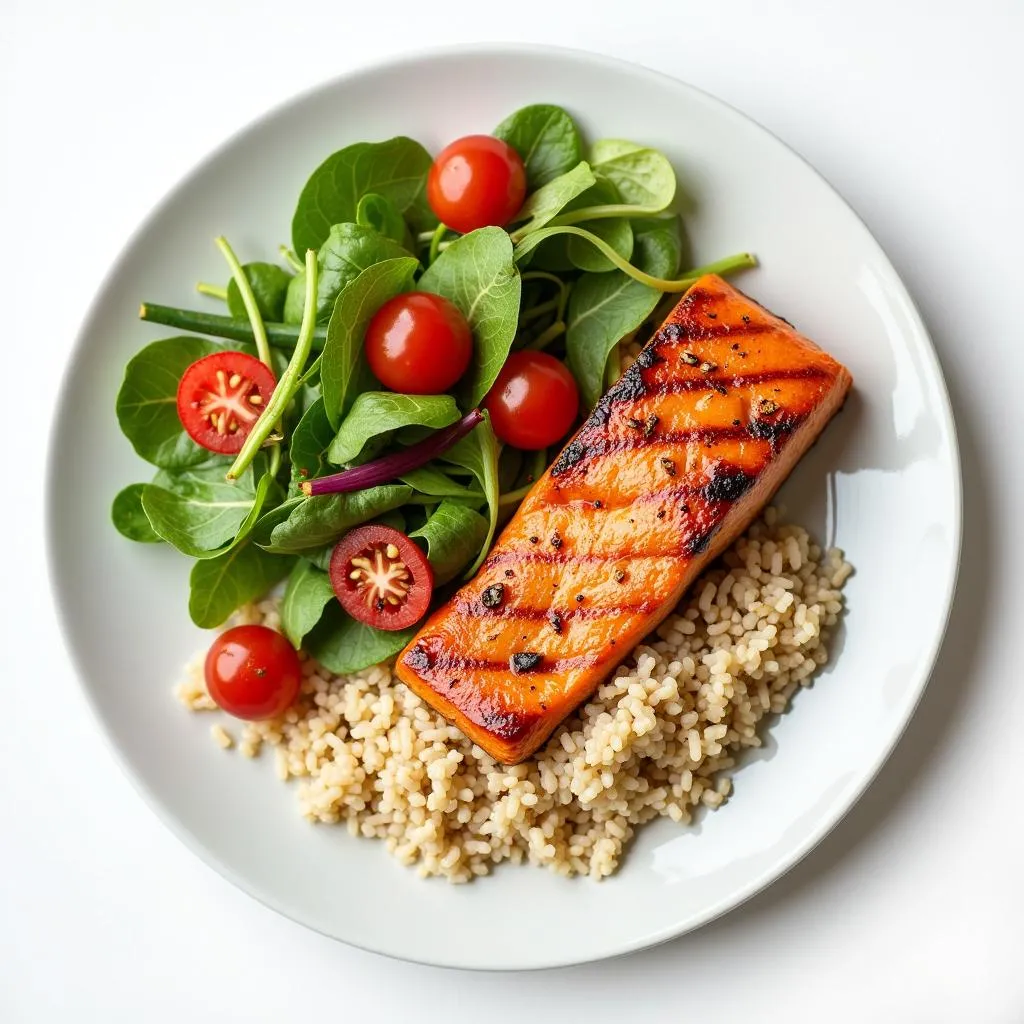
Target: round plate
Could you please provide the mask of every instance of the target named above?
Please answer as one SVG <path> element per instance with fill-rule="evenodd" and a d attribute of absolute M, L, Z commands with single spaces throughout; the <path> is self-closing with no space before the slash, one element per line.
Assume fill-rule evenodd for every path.
<path fill-rule="evenodd" d="M 49 501 L 52 571 L 69 645 L 94 708 L 133 780 L 176 833 L 222 874 L 269 906 L 325 934 L 368 949 L 427 963 L 487 969 L 533 968 L 580 962 L 631 951 L 696 928 L 758 892 L 802 858 L 850 808 L 889 754 L 920 698 L 940 643 L 954 587 L 961 530 L 958 459 L 950 408 L 935 353 L 906 289 L 865 226 L 820 176 L 774 137 L 728 106 L 680 82 L 613 60 L 564 50 L 499 47 L 407 58 L 343 77 L 282 107 L 232 139 L 175 190 L 140 229 L 108 277 L 77 343 L 54 434 Z M 738 771 L 731 801 L 688 828 L 661 821 L 642 828 L 620 872 L 607 881 L 566 880 L 532 867 L 505 867 L 468 887 L 423 881 L 389 857 L 381 843 L 352 839 L 344 828 L 314 827 L 298 816 L 293 788 L 276 782 L 270 757 L 256 763 L 223 753 L 209 740 L 210 719 L 185 713 L 170 694 L 183 662 L 209 641 L 187 618 L 188 561 L 166 547 L 127 543 L 110 526 L 107 509 L 120 486 L 149 476 L 118 431 L 113 403 L 125 361 L 146 341 L 170 333 L 136 321 L 140 300 L 195 307 L 194 282 L 226 278 L 211 238 L 223 232 L 245 259 L 274 259 L 305 178 L 328 153 L 349 143 L 409 134 L 434 151 L 455 136 L 489 130 L 517 107 L 540 100 L 561 104 L 576 114 L 588 137 L 624 137 L 652 144 L 670 156 L 690 205 L 684 217 L 697 263 L 749 248 L 763 265 L 738 279 L 741 288 L 789 319 L 852 370 L 857 390 L 781 493 L 790 516 L 846 550 L 858 570 L 848 585 L 849 611 L 830 666 L 773 727 L 765 748 Z"/>

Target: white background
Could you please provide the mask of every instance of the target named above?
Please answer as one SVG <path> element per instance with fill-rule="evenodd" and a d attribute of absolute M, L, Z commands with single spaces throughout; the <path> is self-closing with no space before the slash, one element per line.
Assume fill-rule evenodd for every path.
<path fill-rule="evenodd" d="M 705 0 L 457 2 L 250 2 L 109 0 L 4 0 L 0 7 L 0 281 L 5 287 L 0 349 L 6 471 L 0 476 L 4 579 L 0 754 L 0 1022 L 408 1021 L 521 1020 L 835 1022 L 1014 1024 L 1024 1023 L 1024 832 L 1020 581 L 1024 575 L 1024 461 L 1020 444 L 1024 382 L 1024 4 L 1017 0 L 961 2 Z M 773 130 L 823 172 L 866 220 L 911 289 L 935 338 L 952 392 L 964 460 L 965 540 L 960 590 L 939 668 L 909 731 L 868 795 L 816 852 L 769 891 L 698 934 L 613 963 L 520 976 L 458 973 L 398 963 L 341 946 L 272 915 L 201 864 L 154 817 L 118 769 L 86 707 L 56 631 L 44 568 L 42 513 L 44 441 L 61 372 L 91 296 L 132 229 L 176 180 L 224 137 L 284 98 L 354 66 L 424 46 L 487 40 L 550 42 L 607 52 L 674 74 L 722 97 Z M 500 943 L 500 920 L 484 940 Z"/>

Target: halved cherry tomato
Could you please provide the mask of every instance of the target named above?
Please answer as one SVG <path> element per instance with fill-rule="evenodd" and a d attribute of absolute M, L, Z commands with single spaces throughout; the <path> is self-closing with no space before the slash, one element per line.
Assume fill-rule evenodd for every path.
<path fill-rule="evenodd" d="M 454 141 L 437 156 L 429 172 L 427 182 L 427 199 L 436 216 L 449 228 L 463 234 L 484 226 L 504 226 L 519 212 L 526 194 L 526 177 L 523 161 L 515 150 L 502 140 L 486 135 L 470 135 Z"/>
<path fill-rule="evenodd" d="M 205 659 L 204 674 L 209 694 L 221 709 L 239 718 L 250 720 L 259 720 L 277 717 L 293 704 L 298 694 L 302 677 L 300 660 L 290 642 L 280 633 L 262 625 L 244 625 L 228 629 L 213 642 Z"/>
<path fill-rule="evenodd" d="M 448 300 L 436 294 L 424 292 L 408 292 L 385 303 L 372 318 L 366 332 L 365 351 L 371 371 L 388 389 L 407 394 L 439 394 L 451 388 L 468 368 L 472 353 L 472 334 L 468 323 L 458 308 Z"/>
<path fill-rule="evenodd" d="M 408 536 L 386 525 L 368 525 L 351 530 L 335 547 L 330 562 L 330 576 L 334 591 L 345 611 L 359 621 L 382 630 L 401 630 L 418 621 L 428 609 L 433 589 L 433 571 L 424 553 Z"/>
<path fill-rule="evenodd" d="M 489 413 L 494 431 L 499 440 L 521 449 L 538 450 L 551 446 L 564 437 L 577 417 L 579 404 L 578 388 L 572 374 L 563 363 L 547 353 L 523 350 L 509 356 L 483 403 Z"/>
<path fill-rule="evenodd" d="M 221 351 L 204 357 L 191 364 L 182 376 L 177 393 L 177 410 L 184 429 L 196 443 L 213 452 L 224 454 L 237 454 L 276 386 L 274 375 L 268 367 L 253 356 L 237 351 Z"/>

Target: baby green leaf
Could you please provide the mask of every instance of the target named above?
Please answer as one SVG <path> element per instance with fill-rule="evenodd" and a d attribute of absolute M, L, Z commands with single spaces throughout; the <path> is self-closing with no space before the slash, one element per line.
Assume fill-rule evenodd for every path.
<path fill-rule="evenodd" d="M 332 425 L 337 429 L 344 413 L 358 392 L 372 382 L 363 352 L 363 341 L 366 329 L 375 312 L 387 301 L 409 288 L 418 263 L 412 256 L 383 261 L 367 268 L 339 294 L 329 323 L 321 367 L 321 385 L 325 411 Z"/>
<path fill-rule="evenodd" d="M 534 104 L 518 110 L 499 124 L 493 134 L 513 147 L 524 161 L 528 187 L 532 190 L 544 185 L 575 167 L 582 158 L 582 140 L 578 128 L 570 115 L 558 106 L 546 104 Z"/>
<path fill-rule="evenodd" d="M 263 596 L 289 572 L 293 559 L 268 554 L 247 540 L 216 557 L 196 562 L 190 575 L 189 613 L 194 623 L 202 628 L 213 628 L 221 624 L 240 606 Z"/>
<path fill-rule="evenodd" d="M 488 552 L 496 530 L 499 512 L 499 446 L 490 423 L 489 415 L 485 412 L 483 421 L 474 430 L 445 453 L 442 460 L 465 468 L 473 474 L 487 500 L 489 517 L 489 529 L 475 561 L 466 574 L 467 578 L 476 572 Z"/>
<path fill-rule="evenodd" d="M 406 485 L 389 484 L 349 493 L 308 497 L 291 506 L 288 518 L 273 527 L 269 551 L 299 553 L 322 547 L 335 542 L 349 529 L 402 505 L 412 496 L 412 489 Z"/>
<path fill-rule="evenodd" d="M 146 486 L 142 494 L 142 506 L 155 532 L 183 553 L 199 558 L 212 558 L 219 554 L 222 547 L 234 540 L 254 509 L 257 492 L 252 466 L 234 484 L 225 480 L 226 462 L 220 458 L 203 465 L 174 472 L 158 474 L 157 482 Z"/>
<path fill-rule="evenodd" d="M 484 227 L 459 238 L 425 271 L 418 284 L 421 289 L 439 294 L 453 302 L 465 316 L 473 332 L 474 344 L 473 360 L 463 382 L 468 407 L 476 406 L 490 389 L 507 357 L 517 329 L 521 288 L 520 277 L 513 258 L 513 250 L 508 234 L 500 227 Z"/>
<path fill-rule="evenodd" d="M 159 543 L 162 539 L 153 529 L 142 506 L 142 493 L 147 485 L 136 483 L 127 486 L 118 493 L 113 502 L 111 512 L 112 524 L 125 537 L 136 542 L 151 543 Z"/>
<path fill-rule="evenodd" d="M 287 288 L 282 317 L 282 323 L 300 325 L 303 317 L 305 297 L 305 270 L 297 272 L 290 281 Z"/>
<path fill-rule="evenodd" d="M 374 230 L 379 234 L 404 246 L 408 242 L 409 230 L 401 212 L 393 201 L 384 196 L 374 193 L 368 193 L 361 198 L 358 204 L 356 214 L 356 223 Z"/>
<path fill-rule="evenodd" d="M 317 322 L 327 322 L 330 318 L 338 295 L 368 267 L 386 260 L 410 256 L 403 246 L 369 228 L 345 222 L 332 227 L 328 238 L 320 249 L 318 256 L 320 272 L 317 308 Z"/>
<path fill-rule="evenodd" d="M 575 285 L 569 301 L 566 338 L 567 360 L 579 385 L 584 406 L 588 408 L 594 405 L 603 392 L 604 373 L 609 355 L 619 341 L 637 329 L 654 309 L 662 294 L 634 280 L 620 270 L 609 273 L 582 275 Z M 681 252 L 678 218 L 667 218 L 662 220 L 638 221 L 636 227 L 637 262 L 647 273 L 672 275 L 677 271 Z"/>
<path fill-rule="evenodd" d="M 624 203 L 642 206 L 650 212 L 655 212 L 666 208 L 673 200 L 676 188 L 676 175 L 668 159 L 659 151 L 622 140 L 608 139 L 595 142 L 592 148 L 591 159 L 594 172 L 609 179 L 616 187 Z"/>
<path fill-rule="evenodd" d="M 173 469 L 196 465 L 209 459 L 209 452 L 195 444 L 184 431 L 178 416 L 176 400 L 178 385 L 184 372 L 192 362 L 221 349 L 217 344 L 196 337 L 180 336 L 154 342 L 146 346 L 128 362 L 116 403 L 116 412 L 121 429 L 141 457 L 161 468 Z"/>
<path fill-rule="evenodd" d="M 415 230 L 428 230 L 437 224 L 425 196 L 426 177 L 432 163 L 431 155 L 418 143 L 406 137 L 398 137 L 379 143 L 357 143 L 332 154 L 313 173 L 302 190 L 292 222 L 293 248 L 300 256 L 308 249 L 318 250 L 328 237 L 332 225 L 356 221 L 359 202 L 366 194 L 374 193 L 390 199 Z"/>
<path fill-rule="evenodd" d="M 592 186 L 596 179 L 590 167 L 585 161 L 581 161 L 576 167 L 552 180 L 527 197 L 516 219 L 526 222 L 512 232 L 512 239 L 517 242 L 525 236 L 541 227 L 553 218 L 576 197 L 580 195 Z"/>
<path fill-rule="evenodd" d="M 292 432 L 289 447 L 293 483 L 298 484 L 303 480 L 323 474 L 326 464 L 324 454 L 334 437 L 335 433 L 327 417 L 322 398 L 317 398 L 305 411 Z"/>
<path fill-rule="evenodd" d="M 349 674 L 379 663 L 397 654 L 415 636 L 416 628 L 398 631 L 382 631 L 358 622 L 347 615 L 338 603 L 329 603 L 320 621 L 306 638 L 305 649 L 327 670 L 336 674 Z"/>
<path fill-rule="evenodd" d="M 282 319 L 287 291 L 293 276 L 274 263 L 254 262 L 243 265 L 243 270 L 253 290 L 260 313 L 265 321 L 280 322 Z M 227 286 L 227 303 L 229 311 L 234 318 L 247 319 L 247 313 L 237 283 L 232 279 Z"/>
<path fill-rule="evenodd" d="M 452 424 L 461 417 L 453 397 L 446 395 L 407 395 L 390 392 L 368 391 L 359 395 L 341 425 L 337 435 L 331 443 L 327 453 L 329 461 L 338 465 L 354 461 L 359 457 L 368 441 L 404 427 L 415 426 L 439 429 Z"/>
<path fill-rule="evenodd" d="M 629 260 L 633 254 L 634 244 L 633 232 L 628 218 L 622 217 L 584 221 L 580 226 L 601 238 L 625 259 Z M 576 236 L 570 236 L 565 241 L 566 254 L 571 264 L 581 270 L 596 273 L 602 273 L 614 270 L 614 264 L 591 244 Z M 600 177 L 596 183 L 572 204 L 573 208 L 618 203 L 620 199 L 619 192 L 611 182 Z M 557 244 L 558 238 L 549 240 L 548 245 Z"/>
<path fill-rule="evenodd" d="M 467 501 L 484 501 L 482 492 L 473 490 L 454 480 L 439 468 L 431 463 L 402 475 L 400 479 L 419 493 L 429 496 L 458 498 Z"/>
<path fill-rule="evenodd" d="M 329 575 L 304 559 L 300 559 L 292 571 L 280 607 L 281 625 L 285 634 L 296 648 L 300 648 L 305 637 L 321 619 L 324 609 L 335 597 Z"/>
<path fill-rule="evenodd" d="M 410 537 L 423 539 L 426 544 L 428 558 L 432 566 L 437 584 L 449 582 L 477 555 L 489 533 L 489 520 L 477 512 L 463 505 L 450 501 L 443 501 L 420 529 L 412 533 Z"/>

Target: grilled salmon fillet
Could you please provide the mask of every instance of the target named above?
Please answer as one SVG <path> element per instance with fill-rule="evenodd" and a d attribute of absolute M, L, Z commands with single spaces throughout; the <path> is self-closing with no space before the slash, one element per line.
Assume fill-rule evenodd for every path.
<path fill-rule="evenodd" d="M 625 656 L 670 613 L 696 576 L 749 525 L 842 403 L 852 383 L 849 371 L 788 325 L 714 275 L 698 279 L 527 496 L 474 579 L 433 615 L 397 659 L 398 677 L 500 763 L 517 764 L 538 749 L 564 719 L 591 694 Z"/>

